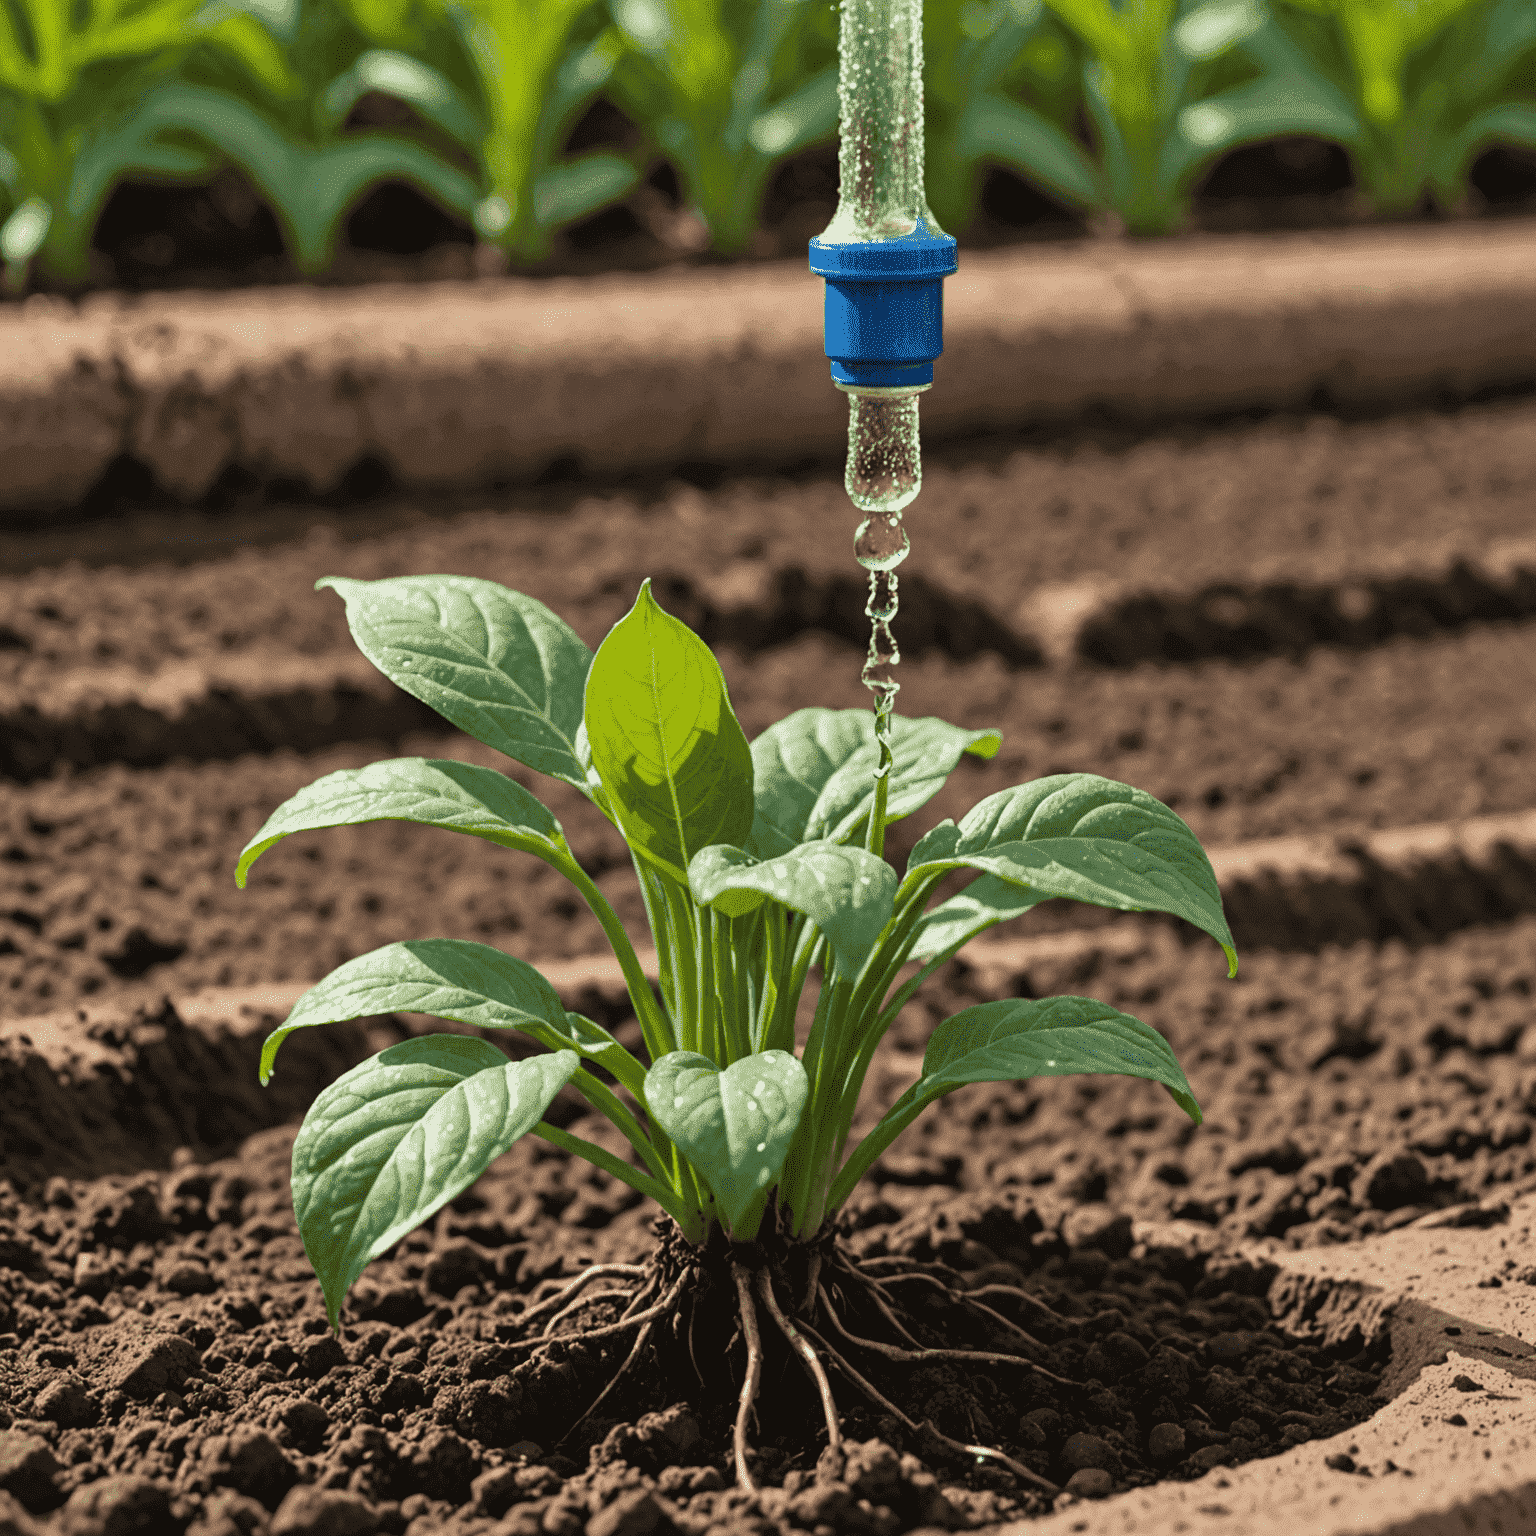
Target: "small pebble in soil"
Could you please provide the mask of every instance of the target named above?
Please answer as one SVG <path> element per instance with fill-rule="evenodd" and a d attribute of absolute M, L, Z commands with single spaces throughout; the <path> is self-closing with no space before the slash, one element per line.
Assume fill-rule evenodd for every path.
<path fill-rule="evenodd" d="M 1108 1496 L 1114 1490 L 1114 1480 L 1109 1472 L 1100 1468 L 1084 1468 L 1072 1474 L 1065 1486 L 1067 1492 L 1079 1497 L 1096 1499 Z"/>
<path fill-rule="evenodd" d="M 1182 1459 L 1185 1452 L 1186 1438 L 1183 1428 L 1176 1423 L 1162 1423 L 1153 1427 L 1149 1434 L 1148 1449 L 1153 1459 L 1161 1463 L 1171 1463 Z"/>

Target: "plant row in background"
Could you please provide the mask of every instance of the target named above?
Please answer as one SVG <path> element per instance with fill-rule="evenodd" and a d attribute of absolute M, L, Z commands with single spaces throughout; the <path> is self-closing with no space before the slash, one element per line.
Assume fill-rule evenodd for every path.
<path fill-rule="evenodd" d="M 225 165 L 240 171 L 271 206 L 296 267 L 313 275 L 330 265 L 342 220 L 371 186 L 403 180 L 462 219 L 516 263 L 542 260 L 556 231 L 626 197 L 664 159 L 713 251 L 729 255 L 749 248 L 774 168 L 803 149 L 837 140 L 837 9 L 833 0 L 0 0 L 0 256 L 14 288 L 35 263 L 66 283 L 84 280 L 94 222 L 119 181 L 207 182 Z M 1536 5 L 1530 0 L 925 0 L 926 183 L 931 209 L 949 232 L 964 229 L 975 211 L 986 165 L 1006 167 L 1066 207 L 1148 235 L 1178 228 L 1200 179 L 1232 148 L 1301 134 L 1343 146 L 1367 209 L 1381 216 L 1412 210 L 1429 194 L 1448 211 L 1463 206 L 1473 159 L 1494 143 L 1536 148 Z M 568 153 L 572 130 L 601 96 L 638 129 L 637 147 Z M 376 94 L 410 108 L 408 127 L 385 130 L 351 122 L 359 101 Z"/>

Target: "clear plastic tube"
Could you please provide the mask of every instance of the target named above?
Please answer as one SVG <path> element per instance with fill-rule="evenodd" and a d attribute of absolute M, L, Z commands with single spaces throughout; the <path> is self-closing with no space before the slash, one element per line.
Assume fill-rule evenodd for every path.
<path fill-rule="evenodd" d="M 934 236 L 943 234 L 927 205 L 923 185 L 924 151 L 922 20 L 922 0 L 841 0 L 839 45 L 840 65 L 840 197 L 837 212 L 820 239 L 830 243 L 892 239 L 911 235 L 921 222 Z"/>

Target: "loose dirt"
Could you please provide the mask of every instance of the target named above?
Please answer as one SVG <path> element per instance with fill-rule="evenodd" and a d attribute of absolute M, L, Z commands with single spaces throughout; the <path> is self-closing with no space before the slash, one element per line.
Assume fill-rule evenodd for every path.
<path fill-rule="evenodd" d="M 627 1355 L 631 1336 L 528 1352 L 519 1315 L 593 1263 L 637 1263 L 653 1249 L 652 1212 L 625 1186 L 530 1139 L 360 1281 L 333 1341 L 293 1224 L 286 1169 L 298 1104 L 235 1095 L 221 1115 L 186 1104 L 229 1063 L 165 1001 L 207 988 L 315 981 L 344 959 L 400 937 L 472 937 L 533 960 L 599 952 L 600 930 L 537 862 L 403 823 L 314 834 L 270 850 L 236 892 L 234 857 L 273 807 L 322 773 L 400 754 L 507 764 L 351 672 L 340 602 L 313 579 L 436 570 L 482 573 L 549 603 L 594 647 L 651 573 L 660 599 L 714 643 L 748 736 L 797 706 L 865 707 L 850 513 L 837 481 L 807 477 L 509 499 L 494 507 L 172 520 L 84 533 L 73 565 L 16 536 L 0 592 L 9 788 L 0 812 L 0 992 L 10 1188 L 0 1215 L 1 1487 L 50 1530 L 591 1532 L 952 1529 L 1047 1512 L 1055 1499 L 1000 1467 L 953 1459 L 829 1367 L 850 1452 L 830 1453 L 811 1382 L 771 1335 L 756 1425 L 756 1502 L 730 1487 L 734 1390 L 746 1352 L 724 1323 L 696 1339 L 704 1386 L 664 1331 L 588 1420 L 575 1422 Z M 1230 983 L 1213 946 L 1168 922 L 1048 905 L 1007 932 L 1079 931 L 1081 939 L 1012 969 L 951 963 L 904 1009 L 871 1073 L 864 1125 L 908 1083 L 935 1022 L 985 997 L 1088 993 L 1132 1011 L 1168 1035 L 1207 1114 L 1197 1131 L 1150 1085 L 1112 1076 L 971 1087 L 942 1101 L 884 1156 L 847 1206 L 843 1243 L 874 1274 L 920 1271 L 994 1309 L 995 1318 L 914 1277 L 888 1287 L 917 1340 L 1014 1355 L 1008 1364 L 900 1363 L 849 1344 L 844 1358 L 912 1419 L 1087 1495 L 1189 1481 L 1292 1448 L 1299 1467 L 1380 1407 L 1391 1338 L 1366 1318 L 1326 1342 L 1287 1334 L 1272 1321 L 1279 1252 L 1321 1253 L 1382 1234 L 1507 1233 L 1510 1257 L 1479 1278 L 1523 1288 L 1536 1258 L 1509 1214 L 1536 1177 L 1535 878 L 1512 852 L 1491 866 L 1502 904 L 1436 927 L 1388 882 L 1344 893 L 1332 918 L 1233 911 L 1244 966 Z M 898 710 L 1004 730 L 996 760 L 970 763 L 887 843 L 898 870 L 919 832 L 1015 781 L 1074 768 L 1130 780 L 1171 802 L 1212 845 L 1308 832 L 1340 835 L 1533 807 L 1529 567 L 1488 553 L 1528 536 L 1530 402 L 1506 401 L 1388 421 L 1274 420 L 1178 434 L 935 455 L 913 517 Z M 33 1117 L 18 1148 L 12 1107 L 54 1070 L 18 1021 L 81 1007 L 138 1019 L 139 1045 L 102 1043 L 102 1069 L 126 1074 L 119 1109 L 158 1070 L 166 1097 L 144 1124 L 145 1163 L 109 1178 L 80 1155 L 78 1124 Z M 512 767 L 553 809 L 638 945 L 648 940 L 623 845 L 578 795 Z M 1037 616 L 1072 587 L 1099 594 L 1055 660 Z M 336 1063 L 428 1023 L 415 1017 L 334 1032 Z M 561 1329 L 619 1320 L 632 1276 L 591 1306 Z M 869 1338 L 884 1321 L 847 1283 L 845 1327 Z M 1340 635 L 1317 595 L 1371 627 Z M 323 1082 L 334 1061 L 313 1057 L 295 1079 Z M 271 686 L 279 660 L 308 684 Z"/>

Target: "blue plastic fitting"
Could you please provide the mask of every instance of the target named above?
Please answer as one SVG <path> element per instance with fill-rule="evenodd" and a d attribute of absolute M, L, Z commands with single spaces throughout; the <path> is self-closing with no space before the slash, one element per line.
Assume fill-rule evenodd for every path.
<path fill-rule="evenodd" d="M 882 241 L 825 243 L 816 237 L 809 241 L 809 268 L 825 281 L 824 344 L 833 383 L 869 387 L 931 384 L 934 361 L 943 351 L 943 278 L 957 270 L 956 241 L 952 235 L 931 235 L 920 225 L 911 235 Z"/>

